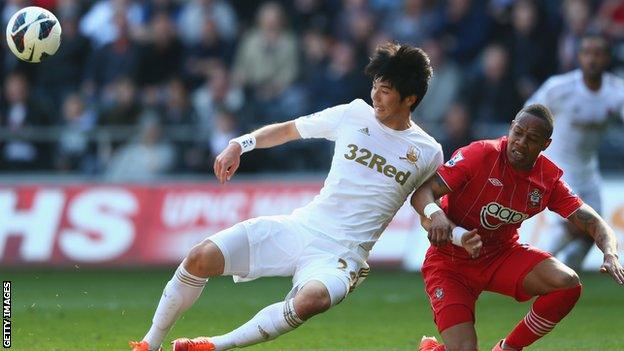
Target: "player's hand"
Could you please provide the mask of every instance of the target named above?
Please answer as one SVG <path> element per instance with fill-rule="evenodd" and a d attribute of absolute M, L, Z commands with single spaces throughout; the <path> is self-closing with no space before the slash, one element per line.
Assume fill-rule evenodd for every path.
<path fill-rule="evenodd" d="M 230 180 L 238 168 L 240 164 L 240 157 L 242 150 L 241 146 L 237 143 L 230 143 L 215 159 L 214 166 L 213 166 L 215 175 L 219 182 L 222 184 Z"/>
<path fill-rule="evenodd" d="M 448 219 L 443 211 L 437 211 L 431 215 L 431 223 L 428 232 L 428 238 L 432 245 L 437 246 L 442 246 L 452 241 L 452 234 L 451 221 Z"/>
<path fill-rule="evenodd" d="M 600 272 L 604 273 L 608 273 L 619 285 L 624 285 L 624 269 L 620 263 L 616 255 L 609 254 L 605 254 L 603 263 L 600 268 Z"/>
<path fill-rule="evenodd" d="M 465 232 L 461 237 L 461 241 L 462 245 L 472 258 L 477 258 L 480 254 L 482 247 L 482 241 L 480 236 L 477 232 L 477 229 L 473 229 L 473 230 Z"/>

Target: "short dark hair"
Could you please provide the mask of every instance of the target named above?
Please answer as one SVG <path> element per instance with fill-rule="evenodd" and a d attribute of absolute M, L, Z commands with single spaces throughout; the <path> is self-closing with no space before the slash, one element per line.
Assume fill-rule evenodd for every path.
<path fill-rule="evenodd" d="M 389 83 L 398 91 L 402 100 L 411 95 L 416 95 L 416 101 L 410 108 L 412 112 L 421 101 L 427 91 L 430 79 L 433 73 L 429 57 L 422 49 L 406 45 L 402 45 L 397 43 L 389 42 L 377 47 L 373 56 L 365 69 L 365 74 L 375 79 L 380 79 Z"/>
<path fill-rule="evenodd" d="M 579 42 L 579 43 L 583 43 L 584 41 L 589 40 L 595 39 L 603 41 L 606 53 L 611 54 L 611 49 L 612 51 L 610 40 L 603 34 L 599 32 L 590 31 L 583 34 Z"/>
<path fill-rule="evenodd" d="M 549 108 L 544 105 L 540 104 L 532 104 L 525 107 L 521 110 L 519 112 L 516 116 L 517 119 L 522 113 L 526 113 L 541 119 L 545 122 L 546 129 L 545 130 L 547 139 L 552 136 L 554 124 L 554 119 L 552 113 Z"/>

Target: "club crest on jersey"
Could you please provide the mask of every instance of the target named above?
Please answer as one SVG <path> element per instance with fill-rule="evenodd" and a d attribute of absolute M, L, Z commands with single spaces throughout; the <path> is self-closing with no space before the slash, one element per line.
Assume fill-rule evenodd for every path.
<path fill-rule="evenodd" d="M 444 292 L 442 288 L 439 287 L 434 290 L 434 297 L 439 300 L 443 298 L 444 296 Z"/>
<path fill-rule="evenodd" d="M 529 203 L 531 207 L 540 207 L 541 200 L 543 196 L 539 189 L 535 188 L 529 193 Z"/>
<path fill-rule="evenodd" d="M 415 165 L 418 159 L 419 154 L 418 156 L 417 150 L 414 146 L 410 146 L 408 149 L 408 150 L 405 157 L 399 157 L 399 159 L 403 160 L 407 160 L 410 164 Z"/>
<path fill-rule="evenodd" d="M 520 223 L 528 218 L 528 214 L 523 213 L 506 207 L 495 202 L 491 202 L 481 208 L 480 219 L 481 225 L 488 230 L 494 230 L 505 224 L 515 224 Z M 494 220 L 500 221 L 497 224 Z"/>
<path fill-rule="evenodd" d="M 449 167 L 453 167 L 456 164 L 464 159 L 462 153 L 460 152 L 462 151 L 458 152 L 449 160 L 444 164 Z"/>

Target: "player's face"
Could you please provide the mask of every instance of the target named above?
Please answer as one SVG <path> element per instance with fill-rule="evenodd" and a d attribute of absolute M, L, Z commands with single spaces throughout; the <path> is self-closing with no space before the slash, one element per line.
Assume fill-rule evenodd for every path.
<path fill-rule="evenodd" d="M 393 120 L 407 117 L 409 118 L 411 104 L 415 102 L 415 97 L 411 96 L 402 100 L 400 94 L 389 82 L 379 79 L 374 79 L 371 91 L 371 98 L 373 105 L 376 118 L 381 122 L 385 122 L 386 125 Z"/>
<path fill-rule="evenodd" d="M 509 131 L 507 148 L 506 151 L 507 157 L 514 168 L 520 170 L 530 170 L 533 166 L 541 151 L 545 150 L 552 140 L 547 137 L 546 122 L 539 118 L 527 113 L 523 112 L 513 121 Z"/>
<path fill-rule="evenodd" d="M 581 46 L 579 53 L 579 63 L 584 75 L 591 79 L 599 78 L 608 67 L 610 59 L 607 43 L 601 38 L 597 37 L 595 39 L 594 37 L 582 39 Z"/>

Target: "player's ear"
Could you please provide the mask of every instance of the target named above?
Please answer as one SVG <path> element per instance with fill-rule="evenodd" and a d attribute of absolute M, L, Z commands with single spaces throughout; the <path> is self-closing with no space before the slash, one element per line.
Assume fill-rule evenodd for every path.
<path fill-rule="evenodd" d="M 542 147 L 542 151 L 546 150 L 550 144 L 551 144 L 552 140 L 550 137 L 544 144 L 543 149 Z"/>
<path fill-rule="evenodd" d="M 417 96 L 415 95 L 408 95 L 404 100 L 404 101 L 408 107 L 411 107 L 417 100 Z"/>

